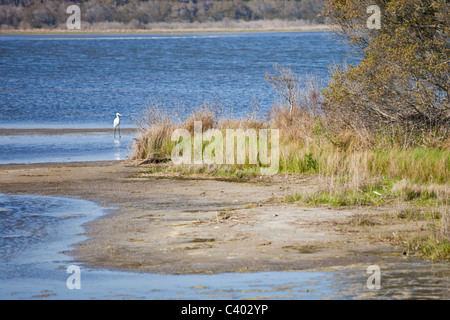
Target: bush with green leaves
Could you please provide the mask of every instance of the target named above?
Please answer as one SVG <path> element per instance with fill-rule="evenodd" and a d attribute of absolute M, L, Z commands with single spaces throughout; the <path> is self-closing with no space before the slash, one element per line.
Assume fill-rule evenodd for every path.
<path fill-rule="evenodd" d="M 371 138 L 380 133 L 384 136 L 390 135 L 393 143 L 399 143 L 405 146 L 422 145 L 434 146 L 448 139 L 450 130 L 450 106 L 449 102 L 450 78 L 450 50 L 449 35 L 450 5 L 447 0 L 329 0 L 326 4 L 324 13 L 335 32 L 349 43 L 363 56 L 358 66 L 334 67 L 332 81 L 324 92 L 325 110 L 337 131 L 351 128 L 371 132 Z M 366 22 L 370 15 L 367 11 L 368 6 L 376 4 L 381 9 L 381 29 L 369 29 Z"/>

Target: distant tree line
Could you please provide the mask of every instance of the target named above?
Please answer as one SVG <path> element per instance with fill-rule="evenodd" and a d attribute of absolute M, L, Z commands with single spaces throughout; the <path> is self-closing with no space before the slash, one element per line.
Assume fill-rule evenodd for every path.
<path fill-rule="evenodd" d="M 318 15 L 324 6 L 324 0 L 52 0 L 0 0 L 0 25 L 16 28 L 47 28 L 55 27 L 66 22 L 67 18 L 66 8 L 72 4 L 80 5 L 82 21 L 90 23 L 111 22 L 146 24 L 157 22 L 197 22 L 220 21 L 225 19 L 242 20 L 270 20 L 274 19 L 291 20 L 308 20 L 312 22 L 320 22 Z"/>

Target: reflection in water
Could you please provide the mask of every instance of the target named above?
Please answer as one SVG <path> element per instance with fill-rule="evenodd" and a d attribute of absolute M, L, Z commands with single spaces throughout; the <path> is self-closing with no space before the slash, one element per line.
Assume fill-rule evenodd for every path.
<path fill-rule="evenodd" d="M 134 134 L 123 134 L 120 140 L 114 139 L 114 143 L 111 143 L 111 135 L 108 133 L 88 133 L 84 134 L 25 135 L 13 135 L 1 136 L 0 141 L 0 164 L 15 163 L 65 162 L 82 161 L 99 161 L 122 160 L 126 159 L 130 153 L 130 149 Z"/>
<path fill-rule="evenodd" d="M 114 160 L 119 161 L 119 160 L 123 160 L 122 156 L 121 143 L 120 139 L 118 139 L 114 138 Z"/>
<path fill-rule="evenodd" d="M 72 244 L 85 240 L 83 224 L 104 214 L 104 209 L 84 200 L 24 195 L 0 195 L 0 299 L 28 299 L 32 298 L 53 299 L 261 299 L 444 299 L 450 298 L 449 290 L 450 264 L 432 264 L 424 262 L 419 263 L 406 260 L 397 264 L 387 264 L 379 263 L 381 270 L 381 290 L 367 290 L 366 285 L 368 276 L 366 264 L 312 271 L 280 272 L 231 273 L 208 275 L 169 275 L 149 274 L 93 269 L 81 265 L 81 290 L 69 290 L 66 285 L 67 275 L 66 270 L 69 265 L 78 265 L 71 256 L 64 254 Z"/>
<path fill-rule="evenodd" d="M 377 290 L 369 290 L 366 286 L 366 281 L 369 276 L 366 272 L 367 265 L 355 265 L 344 268 L 340 267 L 335 269 L 333 277 L 337 291 L 334 295 L 327 297 L 333 299 L 349 298 L 354 299 L 450 299 L 450 267 L 449 263 L 435 264 L 426 261 L 414 262 L 405 259 L 403 263 L 380 263 L 381 275 L 381 289 Z"/>
<path fill-rule="evenodd" d="M 419 297 L 422 299 L 450 299 L 450 272 L 448 264 L 436 265 L 423 265 L 409 264 L 405 267 L 404 265 L 392 266 L 385 272 L 385 283 L 383 287 L 384 294 L 395 299 L 413 299 Z"/>

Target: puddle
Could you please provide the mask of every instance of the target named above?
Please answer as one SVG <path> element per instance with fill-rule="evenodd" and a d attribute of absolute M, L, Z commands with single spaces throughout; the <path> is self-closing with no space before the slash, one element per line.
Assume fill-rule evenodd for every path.
<path fill-rule="evenodd" d="M 370 291 L 367 287 L 367 266 L 359 265 L 315 271 L 236 273 L 229 273 L 209 275 L 166 275 L 125 272 L 89 268 L 79 264 L 64 252 L 70 249 L 70 245 L 87 239 L 82 225 L 106 213 L 102 208 L 88 201 L 66 198 L 0 194 L 0 299 L 186 299 L 398 299 L 448 299 L 450 295 L 450 264 L 413 263 L 409 261 L 399 264 L 380 264 L 381 274 L 381 289 Z M 65 283 L 72 274 L 67 272 L 67 267 L 77 264 L 80 268 L 80 289 L 70 290 Z"/>

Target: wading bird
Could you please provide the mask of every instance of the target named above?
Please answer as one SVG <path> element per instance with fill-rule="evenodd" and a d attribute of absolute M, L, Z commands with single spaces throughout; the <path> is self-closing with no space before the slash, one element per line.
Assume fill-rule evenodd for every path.
<path fill-rule="evenodd" d="M 116 113 L 116 118 L 115 118 L 113 123 L 114 127 L 114 139 L 116 136 L 116 131 L 117 127 L 119 131 L 119 137 L 121 137 L 120 130 L 120 126 L 119 128 L 120 122 L 120 116 L 123 116 L 120 113 Z"/>

